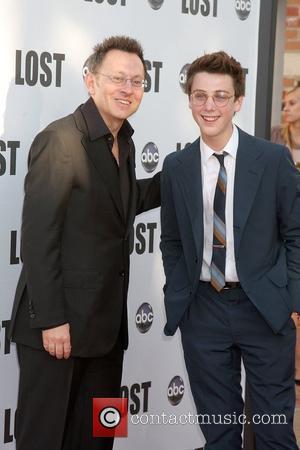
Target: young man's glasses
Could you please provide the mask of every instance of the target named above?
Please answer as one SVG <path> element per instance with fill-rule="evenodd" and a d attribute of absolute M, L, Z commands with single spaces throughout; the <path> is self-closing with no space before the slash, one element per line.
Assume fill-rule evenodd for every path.
<path fill-rule="evenodd" d="M 216 93 L 211 96 L 208 95 L 204 92 L 198 90 L 194 90 L 190 95 L 190 100 L 193 105 L 198 106 L 202 106 L 207 103 L 208 98 L 212 98 L 214 103 L 216 107 L 225 107 L 228 103 L 230 98 L 234 97 L 234 95 L 229 95 L 225 93 Z"/>

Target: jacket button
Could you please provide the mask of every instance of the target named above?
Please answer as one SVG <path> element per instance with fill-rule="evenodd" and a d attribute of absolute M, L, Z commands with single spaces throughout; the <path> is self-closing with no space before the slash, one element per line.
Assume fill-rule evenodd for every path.
<path fill-rule="evenodd" d="M 119 275 L 122 277 L 125 277 L 125 271 L 121 271 L 120 273 L 119 271 Z"/>
<path fill-rule="evenodd" d="M 31 319 L 35 319 L 36 315 L 35 313 L 31 313 L 30 316 Z"/>

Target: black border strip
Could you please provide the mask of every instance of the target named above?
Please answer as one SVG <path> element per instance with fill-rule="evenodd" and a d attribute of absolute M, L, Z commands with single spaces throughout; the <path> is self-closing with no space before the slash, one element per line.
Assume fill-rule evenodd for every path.
<path fill-rule="evenodd" d="M 258 43 L 258 60 L 257 69 L 256 92 L 255 121 L 255 136 L 267 139 L 271 138 L 270 137 L 272 106 L 273 75 L 274 69 L 275 42 L 276 30 L 276 24 L 278 0 L 261 0 L 260 7 L 259 32 Z"/>

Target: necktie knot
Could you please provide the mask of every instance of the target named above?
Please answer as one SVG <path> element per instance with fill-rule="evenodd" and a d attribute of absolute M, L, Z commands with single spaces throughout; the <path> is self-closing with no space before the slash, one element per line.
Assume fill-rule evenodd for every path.
<path fill-rule="evenodd" d="M 224 159 L 227 154 L 227 152 L 222 152 L 224 153 L 220 154 L 215 153 L 213 154 L 217 159 L 219 162 L 221 167 L 224 167 Z"/>

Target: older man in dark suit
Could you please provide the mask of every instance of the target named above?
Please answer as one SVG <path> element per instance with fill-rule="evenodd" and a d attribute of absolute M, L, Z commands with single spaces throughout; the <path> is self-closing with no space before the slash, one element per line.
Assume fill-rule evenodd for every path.
<path fill-rule="evenodd" d="M 129 271 L 129 237 L 136 214 L 160 205 L 159 174 L 152 179 L 137 181 L 135 177 L 135 151 L 132 139 L 133 130 L 126 119 L 138 109 L 143 96 L 145 73 L 145 63 L 142 50 L 138 42 L 127 37 L 110 37 L 97 46 L 88 60 L 88 72 L 84 75 L 90 98 L 72 114 L 51 124 L 34 138 L 29 157 L 29 170 L 26 177 L 22 227 L 22 247 L 23 267 L 18 285 L 12 314 L 11 333 L 17 348 L 20 365 L 20 378 L 16 432 L 17 450 L 75 450 L 112 449 L 113 438 L 92 438 L 92 397 L 118 397 L 122 370 L 123 351 L 127 346 L 127 294 Z"/>

